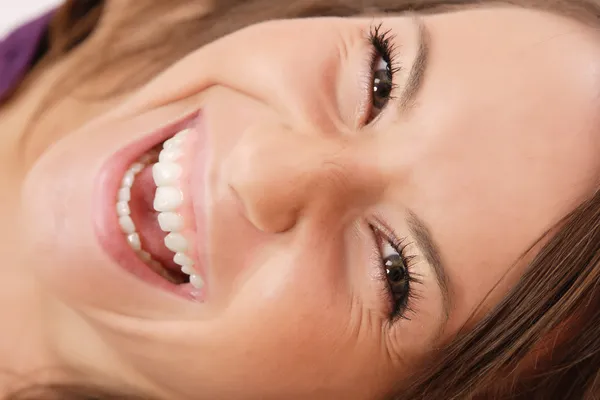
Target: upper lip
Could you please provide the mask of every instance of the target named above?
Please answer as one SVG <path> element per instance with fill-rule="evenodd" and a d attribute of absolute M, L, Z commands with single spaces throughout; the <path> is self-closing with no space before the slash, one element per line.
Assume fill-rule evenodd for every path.
<path fill-rule="evenodd" d="M 184 196 L 189 196 L 192 207 L 192 214 L 194 230 L 196 238 L 195 242 L 197 254 L 197 270 L 207 284 L 207 271 L 208 265 L 206 256 L 207 234 L 206 206 L 204 196 L 207 182 L 206 175 L 208 158 L 205 154 L 209 151 L 208 140 L 208 133 L 203 122 L 202 116 L 198 115 L 193 121 L 196 141 L 192 150 L 193 154 L 191 164 L 188 166 L 190 175 L 188 183 L 183 185 Z"/>

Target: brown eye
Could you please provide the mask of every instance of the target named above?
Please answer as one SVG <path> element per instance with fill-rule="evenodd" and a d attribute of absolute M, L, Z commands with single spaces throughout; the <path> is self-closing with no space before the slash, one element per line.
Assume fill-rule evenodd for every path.
<path fill-rule="evenodd" d="M 380 238 L 380 252 L 384 276 L 382 277 L 387 289 L 390 305 L 391 314 L 392 318 L 403 317 L 408 306 L 409 299 L 411 296 L 411 275 L 403 247 L 399 245 L 395 245 L 385 238 Z"/>
<path fill-rule="evenodd" d="M 392 79 L 392 74 L 388 64 L 381 57 L 375 69 L 373 77 L 373 92 L 372 96 L 373 108 L 379 112 L 386 106 L 390 98 L 393 86 Z"/>
<path fill-rule="evenodd" d="M 395 72 L 399 71 L 400 67 L 397 62 L 394 41 L 394 36 L 391 30 L 383 30 L 381 24 L 371 28 L 369 40 L 373 50 L 371 57 L 371 100 L 371 108 L 366 123 L 367 124 L 371 122 L 378 117 L 388 104 L 393 95 L 393 92 L 395 88 L 394 79 Z"/>
<path fill-rule="evenodd" d="M 394 254 L 387 256 L 384 260 L 384 264 L 388 282 L 393 295 L 396 300 L 402 300 L 406 295 L 408 288 L 408 272 L 403 259 L 399 254 Z"/>

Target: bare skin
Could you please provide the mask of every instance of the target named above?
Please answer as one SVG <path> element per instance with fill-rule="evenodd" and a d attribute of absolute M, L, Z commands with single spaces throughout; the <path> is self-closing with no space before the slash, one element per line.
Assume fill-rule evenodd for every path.
<path fill-rule="evenodd" d="M 4 366 L 26 374 L 39 367 L 62 365 L 111 382 L 131 382 L 148 392 L 168 398 L 324 398 L 373 398 L 387 392 L 436 346 L 450 340 L 478 307 L 492 308 L 517 280 L 526 266 L 515 261 L 538 237 L 596 188 L 599 168 L 598 78 L 600 43 L 596 33 L 575 22 L 539 12 L 506 8 L 427 16 L 389 16 L 377 20 L 393 32 L 400 51 L 395 59 L 401 68 L 394 78 L 399 90 L 373 122 L 363 124 L 371 110 L 370 46 L 364 35 L 372 29 L 373 18 L 321 19 L 270 22 L 243 30 L 196 51 L 135 92 L 122 98 L 91 104 L 69 98 L 47 114 L 24 141 L 24 128 L 52 79 L 68 69 L 69 60 L 44 75 L 20 97 L 0 110 L 2 191 L 3 251 L 8 259 L 1 267 L 0 317 L 6 322 L 0 343 L 0 359 L 11 361 Z M 207 138 L 209 181 L 190 183 L 190 189 L 207 191 L 205 226 L 209 296 L 201 303 L 190 301 L 141 281 L 124 271 L 101 249 L 94 227 L 94 187 L 100 168 L 112 155 L 153 130 L 199 109 Z M 392 318 L 381 275 L 381 253 L 391 235 L 405 244 L 413 295 L 400 318 Z M 428 55 L 422 83 L 409 103 L 404 96 L 424 38 Z M 417 218 L 434 241 L 443 269 L 438 271 L 415 231 Z M 379 240 L 370 227 L 385 233 Z"/>

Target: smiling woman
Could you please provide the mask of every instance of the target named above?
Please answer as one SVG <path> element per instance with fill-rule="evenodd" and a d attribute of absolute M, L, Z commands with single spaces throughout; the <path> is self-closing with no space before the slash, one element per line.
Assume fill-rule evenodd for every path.
<path fill-rule="evenodd" d="M 0 107 L 3 245 L 0 272 L 0 367 L 7 372 L 0 393 L 10 399 L 564 399 L 594 399 L 600 397 L 600 179 L 600 33 L 600 4 L 593 0 L 547 1 L 356 0 L 239 1 L 171 0 L 69 1 L 54 14 L 28 74 Z"/>

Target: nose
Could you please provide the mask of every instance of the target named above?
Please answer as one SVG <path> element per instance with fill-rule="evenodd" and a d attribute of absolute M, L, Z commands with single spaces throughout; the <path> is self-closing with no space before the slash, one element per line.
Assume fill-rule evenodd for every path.
<path fill-rule="evenodd" d="M 319 214 L 331 216 L 347 210 L 351 204 L 355 205 L 366 200 L 373 182 L 363 168 L 359 167 L 350 142 L 342 138 L 323 135 L 301 134 L 284 127 L 264 128 L 248 130 L 237 143 L 226 162 L 228 184 L 238 197 L 243 206 L 245 215 L 255 227 L 265 232 L 274 233 L 287 231 L 295 225 L 301 217 L 315 216 Z"/>

